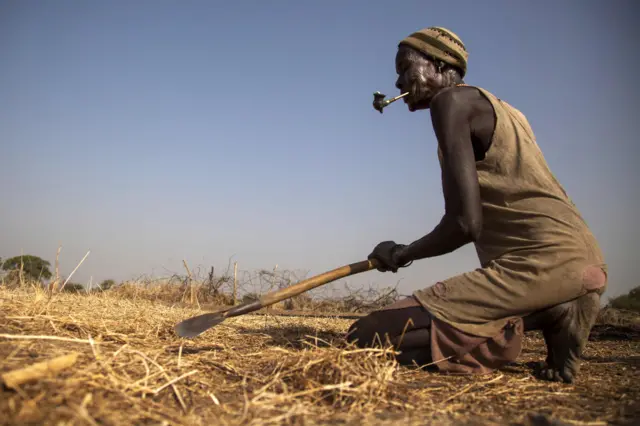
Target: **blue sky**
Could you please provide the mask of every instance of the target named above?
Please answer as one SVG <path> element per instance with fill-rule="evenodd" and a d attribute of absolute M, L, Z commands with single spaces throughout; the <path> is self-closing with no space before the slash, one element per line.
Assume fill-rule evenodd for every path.
<path fill-rule="evenodd" d="M 0 54 L 3 64 L 0 74 L 0 200 L 0 257 L 30 252 L 52 261 L 60 243 L 62 273 L 69 274 L 89 248 L 92 252 L 73 279 L 80 282 L 182 271 L 182 258 L 194 266 L 225 268 L 231 255 L 243 271 L 260 268 L 303 269 L 315 274 L 362 259 L 383 239 L 409 243 L 430 231 L 441 218 L 443 207 L 435 140 L 428 112 L 409 113 L 401 102 L 388 107 L 382 116 L 371 108 L 373 91 L 396 95 L 394 60 L 397 42 L 416 29 L 434 25 L 447 27 L 460 36 L 470 52 L 467 83 L 484 87 L 520 109 L 530 120 L 548 162 L 599 238 L 610 268 L 610 297 L 638 285 L 634 269 L 640 249 L 636 122 L 638 93 L 637 1 L 459 1 L 454 3 L 427 1 L 377 2 L 369 1 L 250 1 L 222 2 L 154 0 L 95 2 L 60 1 L 0 2 Z M 417 263 L 397 274 L 364 273 L 349 282 L 399 286 L 404 293 L 478 266 L 472 245 L 451 254 Z"/>

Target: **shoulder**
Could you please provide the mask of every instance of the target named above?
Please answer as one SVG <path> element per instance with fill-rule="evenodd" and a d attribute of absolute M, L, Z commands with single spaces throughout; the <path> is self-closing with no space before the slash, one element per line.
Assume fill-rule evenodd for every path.
<path fill-rule="evenodd" d="M 476 161 L 482 159 L 491 145 L 497 121 L 497 116 L 492 103 L 489 99 L 492 95 L 483 93 L 480 89 L 472 86 L 456 86 L 439 92 L 432 100 L 430 107 L 432 124 L 437 137 L 439 146 L 445 151 L 457 154 L 462 150 L 472 149 Z"/>
<path fill-rule="evenodd" d="M 445 89 L 436 94 L 432 100 L 430 106 L 432 118 L 440 120 L 451 120 L 458 121 L 462 120 L 471 121 L 479 116 L 487 114 L 493 116 L 493 107 L 485 95 L 477 88 L 473 86 L 457 86 Z"/>

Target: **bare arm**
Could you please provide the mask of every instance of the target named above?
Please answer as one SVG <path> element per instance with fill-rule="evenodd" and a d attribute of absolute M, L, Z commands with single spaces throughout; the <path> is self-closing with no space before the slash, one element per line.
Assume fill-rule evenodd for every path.
<path fill-rule="evenodd" d="M 470 97 L 477 99 L 478 94 L 463 89 L 453 88 L 437 95 L 431 103 L 431 116 L 434 129 L 443 158 L 442 171 L 442 184 L 445 203 L 445 212 L 440 222 L 430 233 L 399 250 L 397 254 L 398 264 L 404 264 L 410 261 L 447 254 L 467 244 L 478 240 L 482 226 L 482 211 L 472 138 L 472 122 L 478 110 Z"/>

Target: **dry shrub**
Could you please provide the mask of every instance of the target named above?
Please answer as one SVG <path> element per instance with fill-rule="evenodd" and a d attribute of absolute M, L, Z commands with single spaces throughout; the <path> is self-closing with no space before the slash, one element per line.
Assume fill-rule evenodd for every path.
<path fill-rule="evenodd" d="M 640 313 L 628 310 L 619 309 L 608 307 L 604 307 L 599 313 L 596 324 L 616 326 L 636 326 L 640 327 Z"/>
<path fill-rule="evenodd" d="M 108 292 L 120 298 L 138 299 L 164 303 L 172 305 L 190 301 L 191 291 L 190 286 L 183 283 L 176 283 L 174 280 L 162 279 L 160 280 L 144 280 L 128 281 L 115 286 L 109 289 Z M 202 304 L 225 305 L 231 305 L 233 301 L 232 296 L 220 292 L 212 294 L 206 284 L 196 281 L 193 285 L 198 303 Z"/>
<path fill-rule="evenodd" d="M 284 309 L 289 310 L 296 310 L 300 311 L 307 310 L 312 310 L 316 307 L 313 298 L 308 294 L 305 293 L 298 295 L 284 301 Z"/>
<path fill-rule="evenodd" d="M 229 306 L 233 304 L 233 297 L 229 292 L 225 292 L 217 285 L 212 291 L 212 287 L 207 281 L 197 280 L 190 281 L 185 277 L 175 276 L 168 279 L 141 279 L 126 282 L 112 287 L 108 291 L 120 297 L 153 301 L 173 305 L 179 305 L 190 302 L 191 288 L 189 283 L 193 283 L 197 300 L 196 305 L 211 307 L 222 306 Z M 400 296 L 395 288 L 385 288 L 379 289 L 370 287 L 365 290 L 361 289 L 355 290 L 347 288 L 347 295 L 340 297 L 323 297 L 312 293 L 304 293 L 270 306 L 270 309 L 295 311 L 322 312 L 329 314 L 350 313 L 364 313 L 379 309 L 398 300 Z M 247 303 L 258 299 L 262 295 L 255 292 L 246 292 L 239 298 L 238 303 Z M 219 284 L 228 282 L 226 277 L 217 278 Z"/>
<path fill-rule="evenodd" d="M 397 301 L 400 297 L 396 288 L 386 288 L 378 289 L 370 287 L 366 292 L 362 291 L 351 291 L 346 296 L 340 297 L 314 297 L 307 293 L 299 295 L 285 301 L 284 305 L 284 309 L 288 310 L 321 312 L 330 314 L 349 313 L 365 313 L 380 309 Z"/>
<path fill-rule="evenodd" d="M 25 274 L 18 270 L 11 270 L 2 274 L 0 281 L 0 286 L 9 289 L 34 288 L 39 288 L 43 287 L 42 282 L 34 279 Z"/>

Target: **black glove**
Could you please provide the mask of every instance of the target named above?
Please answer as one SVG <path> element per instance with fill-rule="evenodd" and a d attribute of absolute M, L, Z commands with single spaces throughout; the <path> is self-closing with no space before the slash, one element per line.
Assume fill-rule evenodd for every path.
<path fill-rule="evenodd" d="M 406 266 L 399 263 L 398 255 L 400 250 L 406 246 L 392 241 L 384 241 L 377 245 L 368 257 L 368 260 L 376 259 L 379 263 L 377 270 L 381 272 L 385 272 L 390 271 L 396 274 L 398 268 Z"/>

